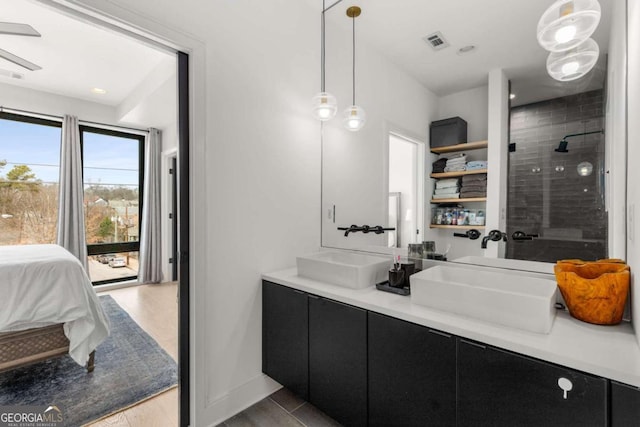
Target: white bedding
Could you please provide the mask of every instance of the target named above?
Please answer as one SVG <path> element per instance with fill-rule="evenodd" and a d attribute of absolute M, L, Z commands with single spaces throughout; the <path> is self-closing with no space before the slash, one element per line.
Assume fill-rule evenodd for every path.
<path fill-rule="evenodd" d="M 21 246 L 0 246 L 0 332 L 17 331 L 59 323 L 64 323 L 64 332 L 70 342 L 69 355 L 79 364 L 84 366 L 88 360 L 89 355 L 109 334 L 109 323 L 90 281 L 80 262 L 70 253 L 58 245 L 23 245 Z"/>

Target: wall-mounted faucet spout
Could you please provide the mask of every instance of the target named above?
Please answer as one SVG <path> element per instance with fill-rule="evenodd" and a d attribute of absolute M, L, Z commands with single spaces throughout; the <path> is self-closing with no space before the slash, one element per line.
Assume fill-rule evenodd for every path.
<path fill-rule="evenodd" d="M 487 242 L 490 240 L 493 241 L 498 241 L 502 240 L 506 242 L 507 240 L 507 234 L 498 230 L 491 230 L 482 240 L 481 248 L 486 250 L 487 246 Z"/>

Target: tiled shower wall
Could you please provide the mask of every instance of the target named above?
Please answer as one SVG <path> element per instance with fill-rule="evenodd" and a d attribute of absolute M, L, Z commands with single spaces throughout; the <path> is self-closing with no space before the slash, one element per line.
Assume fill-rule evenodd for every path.
<path fill-rule="evenodd" d="M 507 247 L 507 257 L 548 262 L 569 258 L 592 259 L 607 258 L 607 215 L 604 208 L 604 134 L 598 134 L 568 138 L 568 153 L 554 152 L 564 135 L 595 131 L 604 129 L 603 90 L 597 90 L 512 108 L 510 142 L 516 144 L 516 151 L 509 154 L 507 233 L 511 236 L 514 231 L 540 235 L 532 240 L 518 241 L 509 240 Z M 593 172 L 588 176 L 580 176 L 577 171 L 577 165 L 586 161 L 593 165 Z"/>

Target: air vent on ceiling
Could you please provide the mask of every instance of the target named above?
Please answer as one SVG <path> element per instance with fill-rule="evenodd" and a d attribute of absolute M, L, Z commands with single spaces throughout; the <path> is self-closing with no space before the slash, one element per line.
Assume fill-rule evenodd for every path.
<path fill-rule="evenodd" d="M 4 69 L 0 69 L 0 76 L 18 79 L 23 79 L 24 77 L 24 75 L 23 74 Z"/>
<path fill-rule="evenodd" d="M 438 31 L 423 37 L 423 40 L 431 46 L 435 50 L 440 50 L 445 48 L 449 46 L 449 44 L 444 38 L 444 37 L 440 31 Z"/>

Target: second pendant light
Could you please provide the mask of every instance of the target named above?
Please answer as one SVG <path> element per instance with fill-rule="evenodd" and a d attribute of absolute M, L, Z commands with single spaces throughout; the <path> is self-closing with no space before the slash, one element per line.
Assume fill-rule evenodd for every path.
<path fill-rule="evenodd" d="M 352 45 L 353 49 L 352 64 L 352 105 L 346 108 L 343 113 L 343 124 L 346 129 L 350 131 L 358 131 L 363 127 L 366 121 L 366 113 L 362 108 L 356 104 L 355 59 L 355 50 L 356 46 L 355 39 L 355 18 L 361 14 L 361 8 L 356 6 L 352 6 L 347 9 L 346 13 L 352 20 Z"/>

